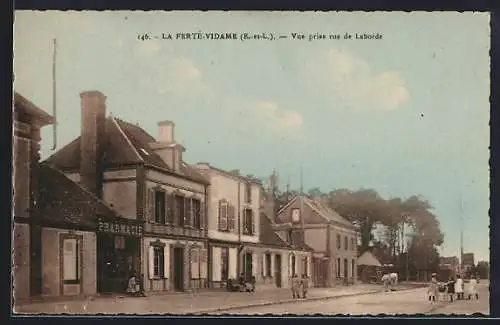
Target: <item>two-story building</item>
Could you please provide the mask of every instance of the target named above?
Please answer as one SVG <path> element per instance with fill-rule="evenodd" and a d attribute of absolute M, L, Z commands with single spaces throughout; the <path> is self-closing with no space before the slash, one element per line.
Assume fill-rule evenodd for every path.
<path fill-rule="evenodd" d="M 312 281 L 317 286 L 331 286 L 337 283 L 353 282 L 357 276 L 357 234 L 354 225 L 336 212 L 319 202 L 302 195 L 298 195 L 280 208 L 275 215 L 273 228 L 282 238 L 289 238 L 292 243 L 303 243 L 314 250 L 312 265 Z"/>
<path fill-rule="evenodd" d="M 54 122 L 52 118 L 20 94 L 15 93 L 14 100 L 14 216 L 13 259 L 14 293 L 15 299 L 25 299 L 29 297 L 92 294 L 96 294 L 96 231 L 100 222 L 112 222 L 125 220 L 110 207 L 85 188 L 67 178 L 63 173 L 45 164 L 39 164 L 40 127 Z M 137 227 L 137 233 L 142 230 Z"/>
<path fill-rule="evenodd" d="M 260 193 L 260 182 L 214 167 L 207 163 L 197 163 L 194 167 L 209 180 L 210 184 L 208 191 L 207 210 L 208 215 L 209 261 L 210 282 L 212 287 L 223 287 L 229 278 L 236 279 L 242 272 L 246 278 L 256 275 L 258 271 L 256 265 L 257 257 L 252 254 L 252 248 L 259 243 Z"/>
<path fill-rule="evenodd" d="M 266 204 L 260 181 L 243 176 L 235 172 L 228 172 L 213 166 L 208 163 L 197 163 L 194 167 L 210 181 L 207 204 L 208 208 L 208 229 L 210 265 L 209 270 L 212 288 L 224 287 L 228 279 L 237 279 L 241 274 L 248 281 L 254 276 L 258 287 L 284 287 L 289 285 L 289 281 L 292 275 L 310 274 L 311 253 L 312 249 L 303 243 L 292 244 L 287 238 L 281 238 L 272 228 L 273 221 L 269 219 L 269 215 L 265 212 Z"/>
<path fill-rule="evenodd" d="M 126 222 L 100 223 L 97 236 L 97 286 L 99 292 L 123 292 L 125 282 L 131 271 L 143 275 L 143 284 L 146 291 L 183 291 L 207 286 L 207 234 L 205 214 L 205 201 L 208 182 L 203 176 L 184 162 L 182 155 L 185 149 L 174 140 L 174 123 L 167 121 L 158 123 L 158 138 L 156 139 L 140 127 L 111 116 L 106 117 L 106 96 L 97 90 L 81 93 L 81 110 L 82 122 L 81 135 L 47 159 L 47 163 L 65 173 L 67 177 L 80 184 L 105 202 L 132 224 L 140 224 L 145 230 L 139 234 L 132 230 L 127 236 L 121 230 L 130 228 Z"/>

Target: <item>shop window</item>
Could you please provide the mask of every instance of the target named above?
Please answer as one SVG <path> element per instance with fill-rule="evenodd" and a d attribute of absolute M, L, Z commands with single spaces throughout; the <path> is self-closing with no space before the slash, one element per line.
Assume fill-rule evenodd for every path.
<path fill-rule="evenodd" d="M 64 284 L 76 284 L 80 283 L 80 243 L 78 238 L 62 238 L 62 258 L 63 278 Z"/>

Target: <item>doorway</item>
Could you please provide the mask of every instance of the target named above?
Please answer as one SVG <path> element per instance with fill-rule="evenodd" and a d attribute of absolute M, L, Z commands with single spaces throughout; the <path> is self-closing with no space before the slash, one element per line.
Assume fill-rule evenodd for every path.
<path fill-rule="evenodd" d="M 253 273 L 252 252 L 246 252 L 244 255 L 244 273 L 245 279 L 246 281 L 250 281 Z"/>
<path fill-rule="evenodd" d="M 276 286 L 279 288 L 283 287 L 282 286 L 282 272 L 281 274 L 282 266 L 281 254 L 276 254 L 275 257 L 275 276 Z"/>
<path fill-rule="evenodd" d="M 344 260 L 344 279 L 346 279 L 347 281 L 348 277 L 348 271 L 349 269 L 348 260 L 346 257 Z"/>
<path fill-rule="evenodd" d="M 182 247 L 174 247 L 173 252 L 173 280 L 174 290 L 177 291 L 184 291 L 184 248 Z"/>

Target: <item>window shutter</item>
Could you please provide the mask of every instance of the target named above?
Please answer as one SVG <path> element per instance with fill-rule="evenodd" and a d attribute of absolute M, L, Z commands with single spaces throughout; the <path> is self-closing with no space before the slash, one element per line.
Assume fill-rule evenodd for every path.
<path fill-rule="evenodd" d="M 258 257 L 256 253 L 253 253 L 252 256 L 252 274 L 253 276 L 257 276 L 258 270 Z"/>
<path fill-rule="evenodd" d="M 199 270 L 200 264 L 200 255 L 199 257 L 200 252 L 200 248 L 196 247 L 192 247 L 191 250 L 191 279 L 198 279 L 200 276 L 200 268 Z"/>
<path fill-rule="evenodd" d="M 226 202 L 222 201 L 220 201 L 219 204 L 219 229 L 222 230 L 226 230 L 228 229 L 227 218 L 227 212 L 228 206 Z"/>
<path fill-rule="evenodd" d="M 271 272 L 270 276 L 274 277 L 275 275 L 275 255 L 273 254 L 271 254 Z"/>
<path fill-rule="evenodd" d="M 149 252 L 148 256 L 149 258 L 148 262 L 149 270 L 149 278 L 152 279 L 154 278 L 154 248 L 153 246 L 149 246 Z"/>
<path fill-rule="evenodd" d="M 148 200 L 148 218 L 151 223 L 154 223 L 155 221 L 155 191 L 152 189 L 148 189 L 147 202 Z"/>
<path fill-rule="evenodd" d="M 165 245 L 164 250 L 164 277 L 166 278 L 170 278 L 170 247 L 169 245 Z"/>
<path fill-rule="evenodd" d="M 251 227 L 252 235 L 256 235 L 256 223 L 255 216 L 256 216 L 254 211 L 252 209 L 252 216 L 251 223 L 252 221 Z"/>
<path fill-rule="evenodd" d="M 212 252 L 212 275 L 213 279 L 211 279 L 215 282 L 221 281 L 221 252 L 219 247 L 213 247 Z"/>
<path fill-rule="evenodd" d="M 234 206 L 230 205 L 228 208 L 228 230 L 232 231 L 235 230 L 235 210 Z"/>
<path fill-rule="evenodd" d="M 174 223 L 174 196 L 170 194 L 166 193 L 166 217 L 167 223 L 172 224 Z"/>
<path fill-rule="evenodd" d="M 205 202 L 200 202 L 200 229 L 205 229 Z"/>
<path fill-rule="evenodd" d="M 293 273 L 292 275 L 292 253 L 290 253 L 288 259 L 288 273 L 289 277 L 292 277 Z"/>
<path fill-rule="evenodd" d="M 310 256 L 308 256 L 306 257 L 307 269 L 307 276 L 310 277 L 311 275 L 311 269 L 312 265 L 311 264 L 311 260 Z"/>
<path fill-rule="evenodd" d="M 262 276 L 265 277 L 270 275 L 266 274 L 266 254 L 264 254 L 266 253 L 262 254 Z"/>
<path fill-rule="evenodd" d="M 200 249 L 199 255 L 200 261 L 200 278 L 205 279 L 207 278 L 207 273 L 208 269 L 207 262 L 207 249 Z"/>

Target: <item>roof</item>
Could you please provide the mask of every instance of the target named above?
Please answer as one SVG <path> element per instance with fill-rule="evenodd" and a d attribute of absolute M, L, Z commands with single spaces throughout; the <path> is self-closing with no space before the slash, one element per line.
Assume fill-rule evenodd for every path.
<path fill-rule="evenodd" d="M 252 183 L 260 186 L 261 184 L 260 180 L 252 178 L 247 177 L 242 175 L 238 175 L 229 171 L 224 170 L 214 166 L 213 165 L 206 162 L 199 162 L 192 167 L 201 170 L 210 170 L 218 172 L 224 175 L 241 181 L 244 182 Z"/>
<path fill-rule="evenodd" d="M 357 265 L 374 266 L 380 267 L 382 265 L 374 255 L 369 251 L 365 251 L 359 258 L 358 256 Z"/>
<path fill-rule="evenodd" d="M 106 133 L 104 141 L 106 163 L 111 164 L 145 164 L 191 180 L 203 184 L 209 184 L 208 180 L 200 174 L 197 170 L 182 162 L 179 171 L 174 171 L 172 167 L 167 165 L 157 153 L 150 147 L 150 143 L 156 142 L 155 138 L 138 126 L 114 117 L 107 117 L 105 124 Z M 48 158 L 46 162 L 62 170 L 68 170 L 79 169 L 80 165 L 80 147 L 81 137 L 80 136 Z"/>
<path fill-rule="evenodd" d="M 348 220 L 343 217 L 334 210 L 315 200 L 309 199 L 308 197 L 301 195 L 297 195 L 279 209 L 278 214 L 282 212 L 297 200 L 300 199 L 316 213 L 320 217 L 324 220 L 328 222 L 334 222 L 350 227 L 354 227 L 354 225 Z"/>
<path fill-rule="evenodd" d="M 38 206 L 42 221 L 77 226 L 82 226 L 91 228 L 95 228 L 97 216 L 115 219 L 125 219 L 103 201 L 87 190 L 64 175 L 61 171 L 42 163 L 39 169 L 38 187 L 40 196 Z"/>
<path fill-rule="evenodd" d="M 297 241 L 296 245 L 291 245 L 284 241 L 280 237 L 272 228 L 273 223 L 269 217 L 264 213 L 261 213 L 260 218 L 260 239 L 261 243 L 265 245 L 281 247 L 285 249 L 300 249 L 304 250 L 313 251 L 313 249 L 302 241 Z"/>
<path fill-rule="evenodd" d="M 14 113 L 22 115 L 29 119 L 30 122 L 35 122 L 42 126 L 55 123 L 54 118 L 43 110 L 38 107 L 29 100 L 17 92 L 14 92 Z"/>

